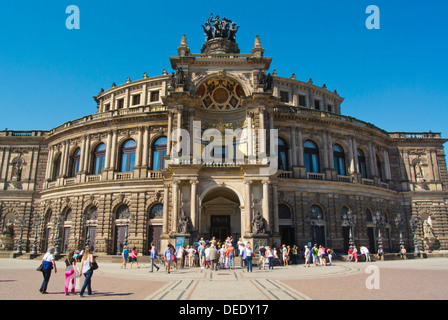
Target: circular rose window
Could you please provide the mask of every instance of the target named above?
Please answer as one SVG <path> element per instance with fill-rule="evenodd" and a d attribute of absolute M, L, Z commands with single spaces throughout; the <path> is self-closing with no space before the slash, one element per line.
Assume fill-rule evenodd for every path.
<path fill-rule="evenodd" d="M 227 90 L 223 88 L 218 88 L 213 91 L 213 96 L 212 94 L 213 99 L 216 103 L 221 104 L 225 103 L 228 99 L 229 98 L 229 94 Z"/>
<path fill-rule="evenodd" d="M 241 98 L 245 97 L 245 93 L 240 84 L 235 81 L 231 79 L 210 79 L 205 82 L 198 87 L 196 94 L 202 98 L 202 108 L 210 110 L 220 110 L 229 111 L 239 108 L 239 103 Z"/>

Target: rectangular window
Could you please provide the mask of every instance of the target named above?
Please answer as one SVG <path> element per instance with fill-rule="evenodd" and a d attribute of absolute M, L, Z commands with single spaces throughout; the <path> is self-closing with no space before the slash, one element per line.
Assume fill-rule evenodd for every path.
<path fill-rule="evenodd" d="M 132 103 L 133 107 L 135 105 L 139 105 L 140 103 L 140 94 L 136 95 L 133 95 L 132 98 Z"/>
<path fill-rule="evenodd" d="M 150 102 L 154 102 L 159 101 L 159 91 L 152 91 L 150 94 Z"/>
<path fill-rule="evenodd" d="M 280 94 L 280 101 L 283 102 L 288 103 L 289 101 L 289 97 L 288 92 L 284 91 L 281 91 Z"/>
<path fill-rule="evenodd" d="M 306 106 L 306 96 L 302 95 L 299 95 L 299 106 Z"/>
<path fill-rule="evenodd" d="M 122 97 L 121 99 L 117 99 L 116 103 L 117 109 L 122 109 L 124 106 L 124 100 Z"/>
<path fill-rule="evenodd" d="M 316 110 L 320 110 L 320 101 L 318 100 L 314 100 L 314 105 Z"/>
<path fill-rule="evenodd" d="M 328 112 L 333 112 L 333 106 L 329 104 L 328 103 L 327 110 L 328 108 Z"/>
<path fill-rule="evenodd" d="M 105 107 L 105 111 L 109 111 L 110 109 L 110 104 L 106 104 Z"/>

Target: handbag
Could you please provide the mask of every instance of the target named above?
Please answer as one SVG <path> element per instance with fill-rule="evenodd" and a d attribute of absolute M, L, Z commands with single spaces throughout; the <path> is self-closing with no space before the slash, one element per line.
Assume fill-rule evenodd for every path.
<path fill-rule="evenodd" d="M 93 271 L 94 270 L 98 269 L 98 265 L 96 261 L 95 261 L 91 263 L 90 262 L 90 267 Z"/>
<path fill-rule="evenodd" d="M 37 271 L 43 271 L 43 265 L 42 262 L 36 270 Z"/>

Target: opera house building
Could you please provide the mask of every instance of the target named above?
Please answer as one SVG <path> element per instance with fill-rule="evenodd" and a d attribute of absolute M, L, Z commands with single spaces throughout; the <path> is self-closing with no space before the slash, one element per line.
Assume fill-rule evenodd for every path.
<path fill-rule="evenodd" d="M 163 70 L 159 76 L 143 75 L 141 79 L 130 79 L 100 92 L 94 98 L 96 110 L 92 107 L 92 114 L 66 122 L 48 131 L 0 131 L 0 251 L 39 253 L 54 245 L 60 253 L 89 246 L 99 255 L 119 255 L 125 245 L 137 248 L 140 253 L 147 255 L 152 241 L 161 250 L 181 236 L 191 245 L 200 238 L 225 240 L 229 236 L 246 240 L 256 245 L 324 245 L 344 253 L 351 245 L 366 246 L 374 253 L 381 247 L 386 252 L 397 252 L 403 244 L 409 252 L 431 252 L 448 249 L 448 178 L 443 144 L 448 141 L 436 132 L 387 132 L 372 124 L 343 114 L 343 98 L 335 91 L 313 84 L 312 80 L 299 81 L 294 76 L 281 78 L 271 67 L 272 57 L 264 57 L 264 49 L 258 36 L 250 53 L 241 53 L 237 44 L 235 23 L 229 20 L 210 17 L 203 26 L 206 37 L 200 53 L 191 53 L 184 35 L 175 55 L 169 57 L 172 70 Z"/>

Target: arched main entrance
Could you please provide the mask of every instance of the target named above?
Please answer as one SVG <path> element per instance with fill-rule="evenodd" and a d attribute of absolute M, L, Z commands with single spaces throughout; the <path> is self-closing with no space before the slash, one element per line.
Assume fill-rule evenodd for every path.
<path fill-rule="evenodd" d="M 237 194 L 232 190 L 226 187 L 217 187 L 208 191 L 201 200 L 201 214 L 199 220 L 199 236 L 210 239 L 214 237 L 218 240 L 224 241 L 228 236 L 232 236 L 234 239 L 238 239 L 241 235 L 241 223 L 240 200 Z"/>

